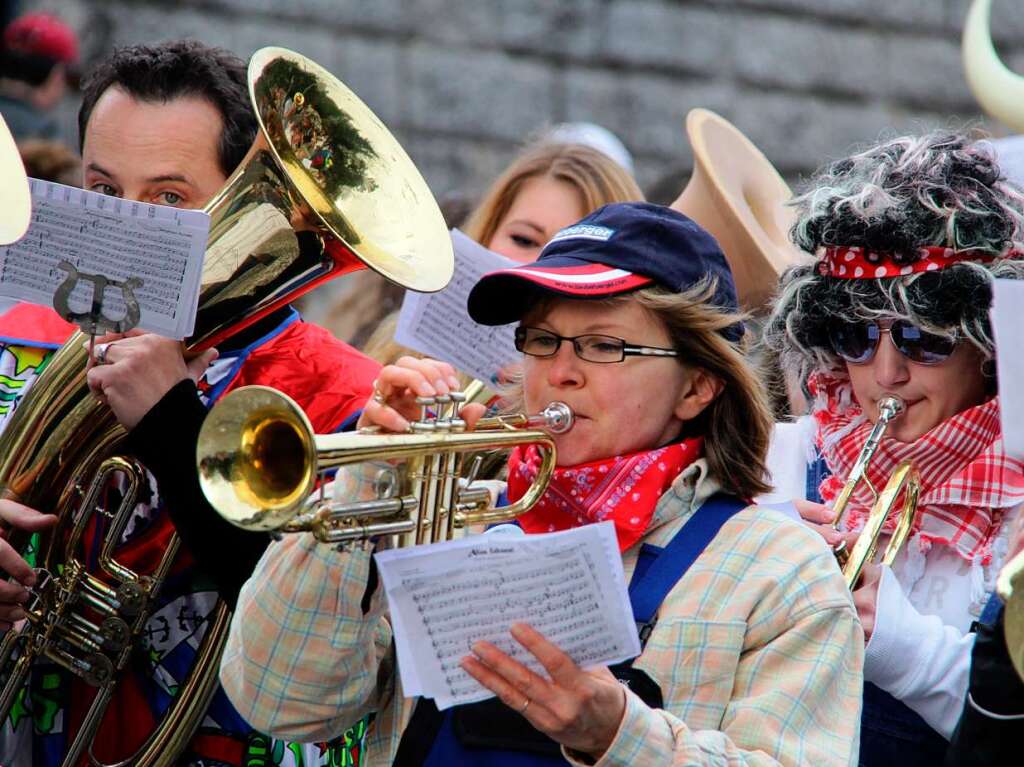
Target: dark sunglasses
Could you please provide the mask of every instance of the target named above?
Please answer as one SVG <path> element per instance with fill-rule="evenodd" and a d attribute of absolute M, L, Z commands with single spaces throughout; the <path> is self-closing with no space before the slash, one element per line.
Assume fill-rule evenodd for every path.
<path fill-rule="evenodd" d="M 904 320 L 895 320 L 887 329 L 874 322 L 850 323 L 837 323 L 829 328 L 829 339 L 835 353 L 848 362 L 856 364 L 866 363 L 874 356 L 883 333 L 888 333 L 895 348 L 912 362 L 925 365 L 938 364 L 948 359 L 956 347 L 957 339 L 927 332 Z"/>

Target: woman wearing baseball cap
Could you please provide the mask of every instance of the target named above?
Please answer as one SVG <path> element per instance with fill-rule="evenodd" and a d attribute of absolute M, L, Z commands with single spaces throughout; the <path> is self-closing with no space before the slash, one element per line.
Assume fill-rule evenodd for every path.
<path fill-rule="evenodd" d="M 518 520 L 527 534 L 554 531 L 607 520 L 615 525 L 643 651 L 633 662 L 585 671 L 529 626 L 515 626 L 513 636 L 547 671 L 538 675 L 489 644 L 477 642 L 463 667 L 498 698 L 441 712 L 426 698 L 408 706 L 398 686 L 393 642 L 368 552 L 338 552 L 296 535 L 270 548 L 240 596 L 221 678 L 238 710 L 256 726 L 298 739 L 332 737 L 368 711 L 376 712 L 365 749 L 367 764 L 430 765 L 665 764 L 854 765 L 860 712 L 862 635 L 850 597 L 827 545 L 799 522 L 777 511 L 750 506 L 749 499 L 765 490 L 765 455 L 772 421 L 756 375 L 743 356 L 735 290 L 724 256 L 712 237 L 680 213 L 651 204 L 627 203 L 605 206 L 552 238 L 536 262 L 484 276 L 469 296 L 470 313 L 483 324 L 518 323 L 516 345 L 523 356 L 522 396 L 531 412 L 557 399 L 570 404 L 577 417 L 572 431 L 556 437 L 558 470 L 542 501 Z M 400 432 L 418 412 L 414 397 L 448 393 L 454 371 L 443 362 L 409 359 L 383 370 L 360 423 Z M 536 474 L 537 455 L 529 447 L 511 454 L 508 495 L 515 501 Z M 482 408 L 468 405 L 463 416 L 474 423 Z"/>

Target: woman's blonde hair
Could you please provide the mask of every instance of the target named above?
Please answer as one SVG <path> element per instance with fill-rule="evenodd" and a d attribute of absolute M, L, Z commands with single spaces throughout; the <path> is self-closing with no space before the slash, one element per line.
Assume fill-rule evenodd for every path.
<path fill-rule="evenodd" d="M 722 333 L 747 318 L 720 309 L 712 301 L 715 292 L 713 282 L 709 279 L 683 292 L 673 292 L 661 287 L 645 288 L 628 294 L 591 302 L 611 308 L 633 300 L 662 323 L 669 333 L 680 364 L 705 371 L 721 382 L 722 390 L 700 415 L 685 424 L 679 438 L 704 436 L 704 452 L 710 473 L 725 491 L 746 500 L 771 490 L 766 463 L 769 441 L 774 421 L 768 395 L 758 372 L 745 353 L 746 336 L 737 342 L 729 341 Z M 524 406 L 521 374 L 501 392 L 506 411 L 522 411 Z M 545 297 L 529 310 L 527 317 L 544 313 L 552 303 L 566 299 Z"/>
<path fill-rule="evenodd" d="M 601 206 L 615 202 L 643 201 L 643 194 L 633 177 L 613 160 L 597 150 L 580 144 L 539 143 L 528 147 L 493 183 L 483 199 L 460 228 L 465 234 L 486 247 L 527 181 L 539 177 L 551 177 L 569 184 L 579 192 L 585 213 L 589 214 Z M 374 319 L 376 329 L 369 337 L 363 348 L 364 353 L 384 364 L 392 364 L 403 355 L 421 356 L 394 342 L 394 331 L 397 326 L 397 316 Z"/>
<path fill-rule="evenodd" d="M 541 143 L 527 148 L 493 183 L 480 203 L 470 215 L 463 229 L 468 236 L 486 246 L 494 236 L 500 224 L 514 203 L 523 185 L 534 178 L 549 177 L 569 184 L 580 194 L 583 209 L 587 215 L 605 204 L 617 202 L 644 201 L 643 194 L 634 178 L 616 162 L 598 150 L 578 144 Z"/>
<path fill-rule="evenodd" d="M 771 490 L 766 463 L 768 447 L 774 420 L 768 397 L 759 374 L 745 354 L 744 341 L 735 344 L 722 334 L 744 317 L 723 311 L 712 303 L 713 286 L 707 281 L 681 293 L 672 292 L 660 287 L 646 288 L 618 299 L 635 301 L 661 321 L 668 331 L 682 365 L 703 370 L 722 382 L 722 390 L 700 415 L 684 425 L 682 436 L 703 436 L 705 456 L 710 473 L 721 485 L 723 490 L 744 499 L 751 499 Z"/>

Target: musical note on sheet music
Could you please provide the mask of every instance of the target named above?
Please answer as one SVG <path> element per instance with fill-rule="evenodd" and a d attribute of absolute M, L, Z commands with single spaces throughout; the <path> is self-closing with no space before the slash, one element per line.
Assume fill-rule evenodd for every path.
<path fill-rule="evenodd" d="M 484 274 L 517 265 L 514 261 L 487 250 L 458 230 L 451 230 L 455 256 L 454 276 L 448 286 L 439 292 L 426 294 L 407 291 L 403 300 L 395 341 L 432 357 L 449 362 L 458 369 L 484 381 L 492 381 L 501 368 L 518 359 L 514 344 L 514 329 L 512 325 L 498 326 L 484 326 L 476 323 L 468 316 L 467 299 L 472 288 Z"/>
<path fill-rule="evenodd" d="M 0 295 L 49 306 L 56 290 L 68 275 L 57 266 L 62 261 L 69 261 L 79 272 L 102 275 L 118 282 L 133 276 L 142 279 L 142 286 L 134 291 L 142 313 L 139 327 L 180 339 L 193 331 L 200 278 L 209 225 L 209 216 L 202 212 L 121 199 L 37 179 L 30 179 L 33 211 L 28 232 L 19 242 L 0 248 Z M 93 300 L 91 283 L 83 280 L 72 291 L 69 304 L 75 311 L 88 311 Z M 110 287 L 103 294 L 104 315 L 115 316 L 122 314 L 125 308 L 123 293 Z"/>
<path fill-rule="evenodd" d="M 517 537 L 481 536 L 438 544 L 381 552 L 375 555 L 387 596 L 404 694 L 433 697 L 439 709 L 492 697 L 458 663 L 478 640 L 487 640 L 542 675 L 546 673 L 508 633 L 512 623 L 527 622 L 566 652 L 581 666 L 612 664 L 638 655 L 640 650 L 628 598 L 613 525 L 604 523 L 557 533 Z"/>

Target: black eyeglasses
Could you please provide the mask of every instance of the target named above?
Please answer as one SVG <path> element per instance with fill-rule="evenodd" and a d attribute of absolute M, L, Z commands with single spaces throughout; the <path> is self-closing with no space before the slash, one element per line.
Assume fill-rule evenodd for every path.
<path fill-rule="evenodd" d="M 520 326 L 515 330 L 515 345 L 517 350 L 525 354 L 536 357 L 551 357 L 557 353 L 563 341 L 572 342 L 575 353 L 582 360 L 601 364 L 622 362 L 626 356 L 643 356 L 676 357 L 679 353 L 673 349 L 631 345 L 622 339 L 604 335 L 589 334 L 572 337 L 564 337 L 540 328 Z"/>
<path fill-rule="evenodd" d="M 866 363 L 875 355 L 882 333 L 888 333 L 895 348 L 908 359 L 918 364 L 933 365 L 945 361 L 953 352 L 957 343 L 957 338 L 927 332 L 904 320 L 895 320 L 887 329 L 874 322 L 850 323 L 837 323 L 829 328 L 829 340 L 836 354 L 848 362 L 856 364 Z"/>

